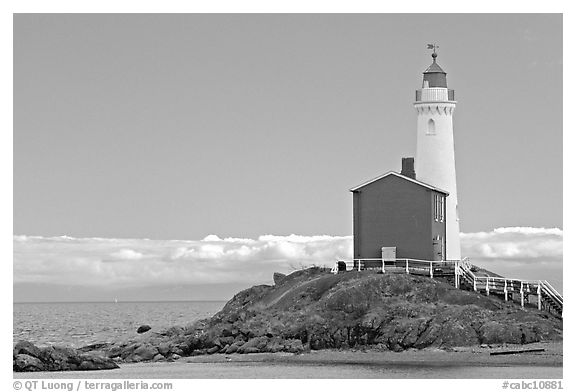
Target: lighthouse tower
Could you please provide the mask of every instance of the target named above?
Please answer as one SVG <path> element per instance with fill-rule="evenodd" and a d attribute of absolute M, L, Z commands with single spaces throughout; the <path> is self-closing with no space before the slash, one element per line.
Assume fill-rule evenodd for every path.
<path fill-rule="evenodd" d="M 414 105 L 417 112 L 417 146 L 415 164 L 415 171 L 418 180 L 448 191 L 449 195 L 446 199 L 446 260 L 460 260 L 461 256 L 460 249 L 459 226 L 454 145 L 452 116 L 456 105 L 454 98 L 454 91 L 447 88 L 446 74 L 436 62 L 437 55 L 435 45 L 429 45 L 429 49 L 435 49 L 432 55 L 433 63 L 424 71 L 422 88 L 416 91 L 416 101 Z"/>

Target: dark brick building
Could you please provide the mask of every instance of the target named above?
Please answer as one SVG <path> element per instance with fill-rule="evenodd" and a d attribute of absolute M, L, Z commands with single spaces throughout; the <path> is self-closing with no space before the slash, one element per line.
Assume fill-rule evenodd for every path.
<path fill-rule="evenodd" d="M 382 258 L 382 247 L 396 247 L 396 258 L 408 258 L 426 260 L 444 260 L 446 253 L 446 199 L 448 192 L 417 180 L 414 171 L 414 158 L 404 158 L 402 162 L 402 173 L 397 173 L 392 171 L 349 190 L 353 193 L 353 207 L 354 259 Z"/>

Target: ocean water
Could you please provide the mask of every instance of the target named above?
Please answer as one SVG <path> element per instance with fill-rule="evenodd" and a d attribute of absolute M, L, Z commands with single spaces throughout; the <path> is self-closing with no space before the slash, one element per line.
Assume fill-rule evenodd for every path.
<path fill-rule="evenodd" d="M 143 324 L 149 324 L 154 332 L 173 326 L 184 326 L 192 323 L 197 320 L 211 316 L 223 308 L 225 301 L 174 301 L 172 302 L 113 302 L 105 303 L 101 302 L 79 303 L 14 303 L 13 308 L 13 341 L 26 340 L 41 346 L 50 345 L 66 345 L 74 347 L 80 347 L 91 344 L 117 341 L 134 335 L 138 327 Z"/>

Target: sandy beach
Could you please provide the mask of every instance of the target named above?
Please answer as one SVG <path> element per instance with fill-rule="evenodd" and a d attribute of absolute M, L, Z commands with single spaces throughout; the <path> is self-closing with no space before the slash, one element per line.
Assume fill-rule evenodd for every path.
<path fill-rule="evenodd" d="M 563 377 L 562 366 L 562 342 L 548 342 L 518 346 L 512 345 L 485 347 L 463 347 L 447 351 L 436 349 L 412 350 L 397 352 L 366 350 L 347 351 L 329 350 L 314 351 L 298 355 L 283 353 L 243 354 L 219 354 L 182 358 L 175 362 L 121 364 L 119 369 L 102 371 L 14 373 L 14 378 L 60 378 L 153 379 L 187 379 L 210 378 L 228 379 L 245 378 L 432 378 L 440 379 L 461 378 L 489 378 L 493 379 L 508 378 L 559 379 Z M 513 350 L 538 349 L 543 348 L 544 352 L 491 356 L 490 352 Z"/>

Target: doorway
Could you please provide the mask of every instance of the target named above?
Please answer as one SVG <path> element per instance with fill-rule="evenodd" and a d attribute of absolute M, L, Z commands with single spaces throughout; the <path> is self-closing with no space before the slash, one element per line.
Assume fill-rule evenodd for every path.
<path fill-rule="evenodd" d="M 435 236 L 433 239 L 433 260 L 436 261 L 440 261 L 444 260 L 444 243 L 443 238 L 439 236 Z"/>

